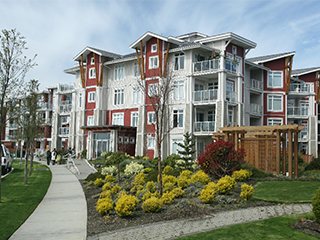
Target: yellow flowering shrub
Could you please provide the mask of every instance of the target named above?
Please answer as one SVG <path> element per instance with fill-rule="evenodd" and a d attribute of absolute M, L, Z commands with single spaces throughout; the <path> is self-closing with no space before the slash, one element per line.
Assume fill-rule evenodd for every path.
<path fill-rule="evenodd" d="M 115 186 L 113 186 L 111 190 L 112 194 L 118 194 L 116 193 L 120 192 L 121 188 L 122 189 L 120 186 L 119 187 L 117 183 Z"/>
<path fill-rule="evenodd" d="M 105 181 L 101 178 L 97 178 L 94 182 L 94 185 L 98 187 L 99 187 L 103 186 L 104 182 Z"/>
<path fill-rule="evenodd" d="M 170 182 L 174 184 L 174 186 L 177 182 L 177 178 L 173 176 L 169 175 L 162 175 L 162 183 L 163 187 L 166 183 Z M 158 177 L 158 183 L 159 181 L 159 175 Z"/>
<path fill-rule="evenodd" d="M 209 182 L 208 184 L 203 187 L 203 189 L 208 189 L 216 191 L 217 187 L 217 184 L 214 182 Z"/>
<path fill-rule="evenodd" d="M 150 168 L 145 168 L 143 172 L 145 173 L 149 173 L 153 170 Z"/>
<path fill-rule="evenodd" d="M 241 189 L 240 197 L 245 201 L 247 201 L 251 199 L 253 194 L 254 190 L 253 186 L 246 184 L 242 184 Z"/>
<path fill-rule="evenodd" d="M 175 184 L 171 182 L 166 182 L 163 187 L 163 192 L 169 192 L 173 190 L 174 188 L 174 186 Z"/>
<path fill-rule="evenodd" d="M 134 179 L 134 182 L 132 182 L 132 186 L 139 185 L 144 185 L 146 180 L 146 175 L 144 173 L 140 173 L 136 175 Z"/>
<path fill-rule="evenodd" d="M 135 194 L 139 191 L 143 190 L 145 188 L 141 185 L 136 185 L 132 187 L 130 191 L 131 193 Z"/>
<path fill-rule="evenodd" d="M 161 209 L 162 205 L 162 201 L 158 198 L 154 197 L 152 197 L 148 199 L 143 202 L 142 207 L 145 212 L 157 212 Z"/>
<path fill-rule="evenodd" d="M 187 177 L 179 177 L 178 182 L 178 187 L 181 187 L 183 189 L 187 188 L 189 186 L 191 182 L 191 180 L 186 178 Z"/>
<path fill-rule="evenodd" d="M 166 192 L 168 193 L 164 193 L 162 196 L 161 200 L 162 200 L 164 204 L 172 204 L 174 201 L 175 197 L 174 193 L 170 192 Z"/>
<path fill-rule="evenodd" d="M 235 179 L 227 175 L 226 176 L 221 178 L 218 182 L 216 186 L 217 187 L 217 191 L 221 194 L 227 194 L 236 187 L 236 183 Z"/>
<path fill-rule="evenodd" d="M 163 174 L 168 174 L 169 172 L 173 171 L 173 168 L 170 166 L 166 166 L 163 170 Z"/>
<path fill-rule="evenodd" d="M 144 201 L 152 197 L 154 197 L 159 198 L 160 196 L 159 192 L 155 191 L 156 192 L 152 193 L 148 191 L 146 191 L 143 196 L 142 199 Z"/>
<path fill-rule="evenodd" d="M 213 201 L 215 194 L 215 190 L 213 190 L 208 188 L 206 189 L 201 190 L 200 195 L 198 198 L 203 202 L 205 203 L 209 203 Z"/>
<path fill-rule="evenodd" d="M 110 182 L 109 184 L 108 182 L 104 184 L 102 188 L 102 192 L 103 191 L 111 190 L 111 187 Z"/>
<path fill-rule="evenodd" d="M 185 170 L 181 172 L 179 177 L 182 178 L 182 177 L 189 178 L 190 178 L 193 173 L 193 172 L 189 170 Z"/>
<path fill-rule="evenodd" d="M 234 181 L 241 182 L 242 182 L 246 180 L 250 179 L 250 178 L 252 174 L 252 172 L 249 172 L 251 171 L 244 169 L 242 169 L 238 171 L 234 171 L 232 175 L 232 177 L 236 180 Z"/>
<path fill-rule="evenodd" d="M 115 209 L 116 213 L 120 216 L 127 216 L 129 215 L 135 210 L 138 203 L 138 199 L 134 196 L 130 195 L 128 195 L 124 192 L 121 192 L 120 198 L 118 200 L 116 204 Z"/>
<path fill-rule="evenodd" d="M 99 198 L 110 198 L 111 199 L 112 198 L 112 194 L 110 190 L 105 190 L 107 191 L 103 191 L 99 196 Z"/>
<path fill-rule="evenodd" d="M 171 191 L 175 196 L 176 198 L 181 197 L 184 195 L 185 191 L 183 190 L 181 189 L 183 188 L 178 187 L 180 188 L 176 188 Z"/>
<path fill-rule="evenodd" d="M 210 179 L 208 175 L 201 170 L 200 169 L 197 173 L 193 174 L 191 178 L 191 182 L 189 183 L 199 182 L 205 185 L 206 184 L 211 181 L 210 180 Z"/>
<path fill-rule="evenodd" d="M 152 181 L 148 181 L 150 182 L 147 182 L 146 186 L 146 190 L 153 193 L 154 192 L 156 191 L 156 186 L 154 182 Z"/>
<path fill-rule="evenodd" d="M 103 215 L 106 214 L 110 213 L 113 208 L 113 200 L 110 198 L 101 198 L 97 201 L 96 205 L 96 209 L 99 213 Z"/>
<path fill-rule="evenodd" d="M 115 183 L 116 181 L 115 177 L 114 177 L 111 175 L 106 175 L 105 180 L 107 182 L 111 183 Z"/>

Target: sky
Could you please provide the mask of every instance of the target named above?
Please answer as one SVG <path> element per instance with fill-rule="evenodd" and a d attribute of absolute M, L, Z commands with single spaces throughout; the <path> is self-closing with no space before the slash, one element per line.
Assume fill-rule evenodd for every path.
<path fill-rule="evenodd" d="M 178 36 L 186 33 L 195 32 L 211 35 L 233 32 L 256 43 L 257 47 L 249 52 L 247 57 L 252 57 L 294 51 L 296 52 L 293 62 L 293 69 L 313 67 L 320 67 L 320 0 L 314 0 L 195 0 L 68 0 L 0 0 L 0 29 L 15 29 L 26 38 L 28 50 L 24 54 L 30 59 L 37 53 L 36 61 L 37 66 L 29 71 L 25 80 L 35 79 L 39 80 L 41 89 L 61 83 L 70 83 L 75 81 L 75 75 L 65 74 L 64 70 L 74 66 L 73 58 L 87 46 L 92 47 L 119 54 L 127 54 L 135 52 L 129 46 L 148 31 L 165 36 Z"/>

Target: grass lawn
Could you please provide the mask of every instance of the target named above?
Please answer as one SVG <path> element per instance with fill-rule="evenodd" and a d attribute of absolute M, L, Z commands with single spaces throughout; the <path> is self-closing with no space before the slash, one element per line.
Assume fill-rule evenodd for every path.
<path fill-rule="evenodd" d="M 259 182 L 254 186 L 254 190 L 253 199 L 256 199 L 270 202 L 287 203 L 311 203 L 312 198 L 320 187 L 320 182 L 302 181 L 267 181 L 265 182 Z"/>
<path fill-rule="evenodd" d="M 31 176 L 28 176 L 28 184 L 24 186 L 24 161 L 19 169 L 19 160 L 13 160 L 13 172 L 1 180 L 2 182 L 1 187 L 2 187 L 0 207 L 0 226 L 0 239 L 8 239 L 20 226 L 29 216 L 32 213 L 43 198 L 46 193 L 51 181 L 51 171 L 44 165 L 35 162 L 33 169 L 40 169 L 36 171 L 33 171 Z"/>
<path fill-rule="evenodd" d="M 206 240 L 217 239 L 221 240 L 226 239 L 230 240 L 235 239 L 244 239 L 248 240 L 253 239 L 253 240 L 260 239 L 283 239 L 298 240 L 305 239 L 303 240 L 319 239 L 319 238 L 291 228 L 290 225 L 294 223 L 298 220 L 300 216 L 312 216 L 312 214 L 303 214 L 301 215 L 289 215 L 260 221 L 242 224 L 235 225 L 214 230 L 184 237 L 177 239 L 184 240 L 199 240 L 197 239 Z"/>

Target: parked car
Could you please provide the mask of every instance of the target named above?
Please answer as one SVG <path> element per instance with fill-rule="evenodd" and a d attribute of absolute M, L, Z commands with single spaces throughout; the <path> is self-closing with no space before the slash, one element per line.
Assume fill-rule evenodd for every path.
<path fill-rule="evenodd" d="M 12 167 L 12 163 L 13 161 L 10 153 L 8 149 L 2 144 L 2 174 L 3 175 L 10 171 L 11 171 Z"/>

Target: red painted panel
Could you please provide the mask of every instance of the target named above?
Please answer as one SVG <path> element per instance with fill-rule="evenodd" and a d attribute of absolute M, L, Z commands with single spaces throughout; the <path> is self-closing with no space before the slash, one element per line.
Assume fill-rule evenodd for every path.
<path fill-rule="evenodd" d="M 107 112 L 107 123 L 108 125 L 112 125 L 112 117 L 113 113 L 124 113 L 124 126 L 131 126 L 131 112 L 137 112 L 138 110 L 138 108 L 134 108 L 130 109 L 123 109 L 111 110 Z"/>
<path fill-rule="evenodd" d="M 149 77 L 159 76 L 159 68 L 149 69 L 149 57 L 156 56 L 158 56 L 158 48 L 156 52 L 152 53 L 151 51 L 151 47 L 153 44 L 157 44 L 157 38 L 151 38 L 146 44 L 146 75 L 147 79 Z M 160 59 L 158 59 L 158 66 L 161 61 L 162 64 L 162 60 L 163 52 L 162 50 L 163 42 L 164 41 L 160 40 Z"/>
<path fill-rule="evenodd" d="M 91 89 L 87 89 L 86 94 L 86 109 L 95 109 L 95 107 L 96 103 L 94 102 L 88 102 L 88 98 L 89 92 L 94 92 L 97 90 L 94 88 L 89 88 Z M 95 99 L 96 101 L 96 97 L 95 95 Z"/>
<path fill-rule="evenodd" d="M 90 53 L 87 57 L 87 66 L 86 77 L 87 81 L 86 82 L 86 86 L 95 86 L 96 84 L 96 78 L 95 78 L 90 79 L 89 76 L 89 69 L 94 68 L 96 64 L 97 68 L 96 77 L 100 76 L 99 75 L 100 68 L 99 67 L 99 55 L 95 54 L 95 60 L 94 62 L 95 64 L 91 64 L 91 58 L 93 58 L 93 53 Z"/>
<path fill-rule="evenodd" d="M 281 58 L 283 59 L 280 59 L 265 63 L 262 65 L 268 68 L 273 71 L 282 71 L 283 73 L 283 81 L 282 83 L 283 87 L 281 88 L 268 88 L 268 74 L 266 71 L 264 74 L 264 80 L 265 78 L 264 85 L 264 90 L 269 91 L 285 91 L 285 58 Z"/>
<path fill-rule="evenodd" d="M 153 159 L 154 157 L 154 150 L 149 150 L 151 149 L 147 150 L 147 156 L 148 158 Z"/>

